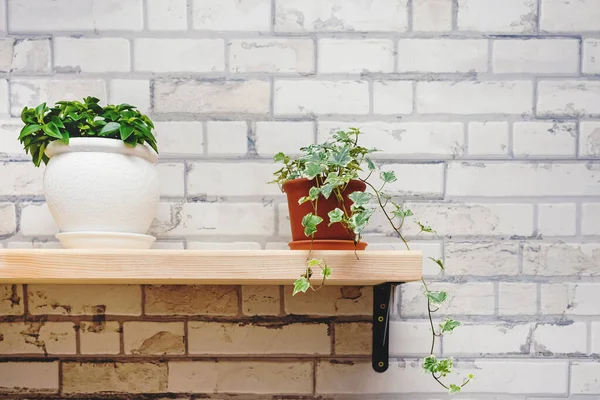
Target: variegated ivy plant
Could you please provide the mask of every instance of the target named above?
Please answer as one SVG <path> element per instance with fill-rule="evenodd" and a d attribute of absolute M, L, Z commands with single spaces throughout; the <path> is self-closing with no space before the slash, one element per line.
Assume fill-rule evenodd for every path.
<path fill-rule="evenodd" d="M 355 244 L 362 240 L 362 233 L 369 223 L 370 219 L 377 209 L 381 210 L 394 232 L 409 251 L 411 247 L 401 231 L 408 218 L 413 217 L 413 212 L 403 204 L 385 191 L 387 185 L 398 180 L 393 171 L 378 171 L 370 156 L 377 149 L 369 149 L 358 145 L 360 130 L 355 127 L 348 130 L 336 132 L 329 141 L 301 148 L 303 154 L 295 159 L 280 152 L 274 156 L 274 161 L 283 163 L 283 167 L 275 172 L 275 178 L 272 182 L 280 185 L 297 178 L 307 178 L 315 183 L 307 196 L 300 199 L 300 203 L 311 201 L 314 211 L 305 215 L 302 221 L 305 235 L 313 239 L 319 225 L 325 221 L 317 214 L 319 196 L 326 198 L 334 195 L 341 206 L 328 213 L 329 225 L 339 223 L 354 233 Z M 435 327 L 432 316 L 448 298 L 447 292 L 430 290 L 425 278 L 421 278 L 427 303 L 427 312 L 431 328 L 432 339 L 429 354 L 424 360 L 423 369 L 450 393 L 458 393 L 474 376 L 470 375 L 459 384 L 443 382 L 453 369 L 453 358 L 437 358 L 434 354 L 436 340 L 447 333 L 451 332 L 462 324 L 448 317 Z M 294 283 L 293 294 L 320 289 L 331 274 L 331 269 L 323 259 L 313 259 L 309 256 L 305 271 Z M 348 197 L 354 202 L 348 211 L 343 206 L 343 192 L 346 186 L 352 180 L 360 180 L 368 186 L 367 192 L 352 192 Z M 420 229 L 419 234 L 436 232 L 429 226 L 415 220 Z M 313 269 L 320 269 L 320 283 L 317 287 L 312 283 Z M 443 270 L 444 266 L 442 259 L 429 258 Z M 375 185 L 372 178 L 377 173 L 382 183 Z"/>

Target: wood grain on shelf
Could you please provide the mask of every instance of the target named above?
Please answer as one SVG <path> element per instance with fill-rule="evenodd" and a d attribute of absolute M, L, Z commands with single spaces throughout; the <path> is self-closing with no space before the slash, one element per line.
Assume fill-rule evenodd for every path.
<path fill-rule="evenodd" d="M 271 285 L 289 284 L 303 273 L 308 255 L 308 251 L 274 250 L 229 250 L 217 251 L 195 250 L 126 250 L 0 249 L 0 283 L 104 284 L 238 284 Z M 422 254 L 418 251 L 363 251 L 356 254 L 352 251 L 314 251 L 311 258 L 323 258 L 333 270 L 327 284 L 334 285 L 371 285 L 387 282 L 406 282 L 420 279 L 422 270 Z M 316 270 L 314 276 L 320 276 Z"/>

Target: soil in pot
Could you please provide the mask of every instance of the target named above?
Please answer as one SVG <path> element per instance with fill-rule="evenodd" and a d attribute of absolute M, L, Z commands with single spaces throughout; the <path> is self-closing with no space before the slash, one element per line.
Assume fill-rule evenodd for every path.
<path fill-rule="evenodd" d="M 354 237 L 354 232 L 347 230 L 342 224 L 338 223 L 327 226 L 329 220 L 328 213 L 336 208 L 349 210 L 352 202 L 347 196 L 356 191 L 365 191 L 366 184 L 358 180 L 352 180 L 348 184 L 342 194 L 344 200 L 343 206 L 339 204 L 335 195 L 331 195 L 328 200 L 320 196 L 317 203 L 317 215 L 323 218 L 323 222 L 318 225 L 318 230 L 314 236 L 313 250 L 325 249 L 329 250 L 334 249 L 342 249 L 341 246 L 345 249 L 354 250 L 355 248 L 353 241 Z M 289 244 L 292 249 L 308 249 L 305 242 L 310 243 L 311 239 L 305 236 L 302 224 L 302 220 L 305 215 L 314 211 L 313 204 L 309 202 L 298 204 L 299 199 L 308 195 L 310 189 L 316 183 L 305 178 L 299 178 L 287 182 L 283 184 L 283 190 L 286 194 L 287 198 L 293 242 Z M 363 249 L 366 245 L 362 242 L 358 244 L 357 250 Z M 320 243 L 317 242 L 325 239 L 328 242 Z M 347 248 L 349 240 L 350 248 Z M 344 242 L 342 245 L 340 241 Z"/>

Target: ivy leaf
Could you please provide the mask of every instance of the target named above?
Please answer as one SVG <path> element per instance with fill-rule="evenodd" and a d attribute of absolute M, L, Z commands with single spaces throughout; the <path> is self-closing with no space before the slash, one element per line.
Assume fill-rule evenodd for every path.
<path fill-rule="evenodd" d="M 399 218 L 403 218 L 408 217 L 413 215 L 413 212 L 409 209 L 399 205 L 395 204 L 396 208 L 396 209 L 391 212 L 395 217 Z"/>
<path fill-rule="evenodd" d="M 20 132 L 20 134 L 17 140 L 21 140 L 27 136 L 28 136 L 40 130 L 41 129 L 41 125 L 37 124 L 33 124 L 29 125 L 25 125 Z"/>
<path fill-rule="evenodd" d="M 447 298 L 448 297 L 447 292 L 443 291 L 435 291 L 437 292 L 431 291 L 425 292 L 427 297 L 432 303 L 439 304 L 443 303 Z"/>
<path fill-rule="evenodd" d="M 100 129 L 99 136 L 107 136 L 115 132 L 119 131 L 120 127 L 120 123 L 114 122 L 108 122 L 101 130 Z"/>
<path fill-rule="evenodd" d="M 341 222 L 344 216 L 344 212 L 341 209 L 337 208 L 328 213 L 329 218 L 330 222 L 329 225 L 333 224 L 334 223 Z"/>
<path fill-rule="evenodd" d="M 435 233 L 437 232 L 430 226 L 424 225 L 420 222 L 417 221 L 416 223 L 418 224 L 421 230 L 420 232 Z"/>
<path fill-rule="evenodd" d="M 332 183 L 327 183 L 322 186 L 321 185 L 320 191 L 324 198 L 328 199 L 331 195 L 332 192 L 335 187 L 336 186 Z"/>
<path fill-rule="evenodd" d="M 452 333 L 454 329 L 462 325 L 459 321 L 456 321 L 449 318 L 446 318 L 443 322 L 439 324 L 442 335 L 444 333 Z"/>
<path fill-rule="evenodd" d="M 63 137 L 58 128 L 53 122 L 49 122 L 49 123 L 42 126 L 43 131 L 49 136 L 52 137 L 59 139 L 62 139 Z"/>
<path fill-rule="evenodd" d="M 300 205 L 308 201 L 310 201 L 310 198 L 307 196 L 303 196 L 305 197 L 301 197 L 298 201 L 299 206 Z"/>
<path fill-rule="evenodd" d="M 307 265 L 309 268 L 313 267 L 322 266 L 320 265 L 324 262 L 322 260 L 318 259 L 312 259 L 308 261 Z"/>
<path fill-rule="evenodd" d="M 437 264 L 438 264 L 441 269 L 441 270 L 445 270 L 445 267 L 441 259 L 438 259 L 431 257 L 428 258 L 433 261 Z"/>
<path fill-rule="evenodd" d="M 353 232 L 358 235 L 365 229 L 369 222 L 370 217 L 374 213 L 374 209 L 369 209 L 357 212 L 354 212 L 350 219 L 350 225 L 353 229 Z"/>
<path fill-rule="evenodd" d="M 432 355 L 428 356 L 424 359 L 424 364 L 423 366 L 424 370 L 430 373 L 435 373 L 436 371 L 437 364 L 437 360 L 436 356 Z"/>
<path fill-rule="evenodd" d="M 311 187 L 309 191 L 309 196 L 308 196 L 310 200 L 315 200 L 318 198 L 321 191 L 319 187 Z"/>
<path fill-rule="evenodd" d="M 307 179 L 311 180 L 322 173 L 324 170 L 324 166 L 321 164 L 316 163 L 312 162 L 307 162 L 304 171 L 304 175 L 305 175 Z"/>
<path fill-rule="evenodd" d="M 345 167 L 352 161 L 352 157 L 350 155 L 350 146 L 345 146 L 330 156 L 328 162 L 334 166 Z"/>
<path fill-rule="evenodd" d="M 369 158 L 365 158 L 366 164 L 367 162 L 368 168 L 369 170 L 373 171 L 377 168 L 376 167 L 373 161 Z"/>
<path fill-rule="evenodd" d="M 282 162 L 284 161 L 286 157 L 284 153 L 282 152 L 278 152 L 280 153 L 275 154 L 274 158 L 274 162 Z"/>
<path fill-rule="evenodd" d="M 461 387 L 455 384 L 450 384 L 449 387 L 448 392 L 449 394 L 453 394 L 457 393 L 461 391 Z"/>
<path fill-rule="evenodd" d="M 120 124 L 119 129 L 121 140 L 125 141 L 132 135 L 134 131 L 134 127 L 124 122 Z M 111 122 L 107 125 L 115 123 Z"/>
<path fill-rule="evenodd" d="M 309 237 L 310 236 L 317 232 L 317 225 L 322 222 L 323 219 L 319 216 L 309 213 L 304 216 L 302 220 L 302 225 L 305 229 L 304 230 L 305 236 Z"/>
<path fill-rule="evenodd" d="M 356 206 L 362 206 L 366 204 L 371 200 L 372 196 L 372 194 L 366 192 L 356 191 L 347 196 L 349 199 L 353 201 L 355 207 Z"/>
<path fill-rule="evenodd" d="M 322 275 L 325 279 L 330 277 L 331 275 L 331 268 L 326 265 L 325 266 L 321 272 Z"/>
<path fill-rule="evenodd" d="M 391 183 L 397 181 L 397 179 L 394 171 L 382 171 L 380 175 L 381 179 L 386 183 Z"/>
<path fill-rule="evenodd" d="M 306 277 L 301 277 L 294 281 L 294 285 L 293 294 L 294 295 L 300 292 L 304 293 L 309 289 L 311 285 L 309 281 L 308 281 Z"/>

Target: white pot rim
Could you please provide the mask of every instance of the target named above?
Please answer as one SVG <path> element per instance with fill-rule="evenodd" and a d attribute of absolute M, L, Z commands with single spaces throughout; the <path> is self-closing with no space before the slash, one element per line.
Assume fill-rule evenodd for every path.
<path fill-rule="evenodd" d="M 59 140 L 51 142 L 45 150 L 45 154 L 50 158 L 59 154 L 78 152 L 114 153 L 138 157 L 145 159 L 154 164 L 157 160 L 157 153 L 146 144 L 142 145 L 139 144 L 135 147 L 130 146 L 121 140 L 109 138 L 89 137 L 80 137 L 76 138 L 70 138 L 68 146 Z"/>

